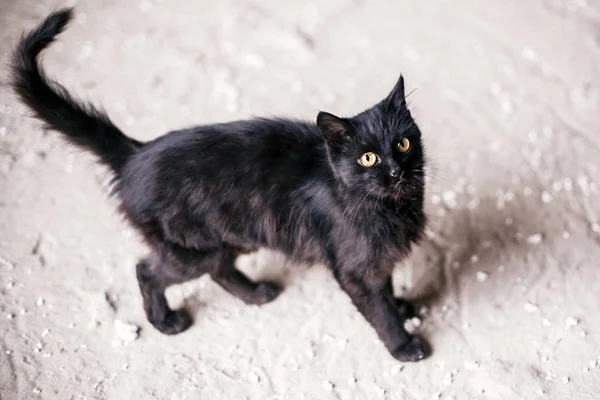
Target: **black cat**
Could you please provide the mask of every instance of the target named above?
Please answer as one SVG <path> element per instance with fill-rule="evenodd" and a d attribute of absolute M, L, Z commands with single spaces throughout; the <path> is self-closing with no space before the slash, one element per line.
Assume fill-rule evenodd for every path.
<path fill-rule="evenodd" d="M 152 250 L 150 255 L 137 265 L 137 275 L 148 320 L 161 332 L 173 335 L 190 327 L 191 319 L 185 312 L 170 310 L 163 293 L 167 287 L 208 274 L 222 287 L 248 304 L 264 304 L 276 298 L 281 290 L 272 283 L 251 281 L 234 266 L 237 255 L 264 247 L 281 251 L 293 260 L 327 264 L 342 288 L 373 327 L 391 354 L 400 361 L 418 361 L 430 353 L 424 340 L 406 333 L 402 323 L 413 313 L 410 303 L 393 297 L 391 275 L 394 264 L 405 257 L 423 232 L 424 158 L 420 132 L 407 109 L 402 75 L 388 97 L 373 107 L 351 118 L 340 118 L 325 112 L 318 113 L 316 124 L 282 119 L 257 119 L 197 127 L 169 133 L 148 143 L 142 143 L 125 136 L 104 113 L 71 97 L 66 89 L 47 77 L 37 61 L 37 56 L 65 27 L 72 17 L 73 9 L 64 9 L 52 14 L 38 27 L 21 40 L 12 58 L 12 86 L 21 99 L 47 127 L 62 133 L 71 143 L 94 153 L 115 173 L 115 194 L 120 200 L 122 213 L 142 235 Z"/>

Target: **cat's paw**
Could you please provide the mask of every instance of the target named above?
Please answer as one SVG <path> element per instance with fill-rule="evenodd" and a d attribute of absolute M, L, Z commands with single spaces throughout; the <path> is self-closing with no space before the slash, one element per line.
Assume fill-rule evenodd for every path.
<path fill-rule="evenodd" d="M 258 283 L 256 289 L 252 293 L 249 303 L 255 305 L 262 305 L 268 303 L 272 301 L 281 293 L 281 289 L 273 283 L 266 282 Z"/>
<path fill-rule="evenodd" d="M 424 340 L 419 337 L 415 336 L 411 336 L 410 340 L 405 344 L 401 346 L 392 352 L 392 356 L 398 360 L 404 362 L 415 362 L 424 359 L 430 355 L 430 349 L 428 345 Z"/>
<path fill-rule="evenodd" d="M 152 325 L 158 330 L 162 333 L 168 335 L 172 335 L 180 333 L 188 329 L 192 325 L 192 320 L 190 316 L 184 311 L 170 311 L 163 320 L 155 323 L 151 321 Z"/>

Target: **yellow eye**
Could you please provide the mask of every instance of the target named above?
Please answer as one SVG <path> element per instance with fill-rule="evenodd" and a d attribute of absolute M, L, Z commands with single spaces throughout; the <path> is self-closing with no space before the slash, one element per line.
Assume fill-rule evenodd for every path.
<path fill-rule="evenodd" d="M 402 138 L 402 140 L 397 144 L 397 148 L 400 153 L 406 153 L 410 148 L 410 141 L 406 138 Z"/>
<path fill-rule="evenodd" d="M 375 153 L 371 152 L 366 152 L 368 153 L 365 153 L 360 157 L 359 162 L 362 166 L 366 167 L 370 167 L 374 165 L 377 161 L 377 156 Z"/>

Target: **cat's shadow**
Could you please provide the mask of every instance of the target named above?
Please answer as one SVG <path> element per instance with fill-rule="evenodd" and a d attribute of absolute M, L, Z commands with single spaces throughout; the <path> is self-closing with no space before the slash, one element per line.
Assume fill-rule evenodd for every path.
<path fill-rule="evenodd" d="M 499 187 L 492 182 L 470 195 L 459 195 L 456 207 L 449 208 L 441 204 L 429 208 L 430 222 L 427 236 L 405 263 L 395 270 L 394 286 L 397 293 L 431 309 L 437 307 L 460 306 L 460 292 L 467 285 L 481 284 L 481 290 L 469 291 L 475 296 L 469 300 L 477 302 L 477 295 L 485 293 L 485 281 L 493 278 L 496 289 L 506 287 L 507 293 L 511 293 L 514 286 L 520 282 L 522 275 L 528 273 L 521 268 L 528 262 L 528 254 L 533 247 L 547 241 L 562 239 L 568 229 L 549 222 L 545 215 L 553 214 L 552 209 L 557 206 L 552 199 L 544 203 L 541 198 L 541 182 L 528 181 Z M 474 198 L 478 199 L 476 207 L 467 205 Z"/>

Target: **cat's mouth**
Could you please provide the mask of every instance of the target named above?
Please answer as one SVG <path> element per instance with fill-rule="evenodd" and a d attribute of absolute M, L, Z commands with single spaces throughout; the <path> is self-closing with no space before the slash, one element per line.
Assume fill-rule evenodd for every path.
<path fill-rule="evenodd" d="M 386 191 L 389 196 L 395 199 L 397 199 L 407 194 L 416 189 L 417 188 L 405 179 L 396 183 L 395 183 L 388 186 Z"/>
<path fill-rule="evenodd" d="M 398 198 L 398 197 L 402 196 L 405 192 L 404 184 L 402 182 L 395 184 L 388 187 L 388 191 L 392 197 Z"/>

